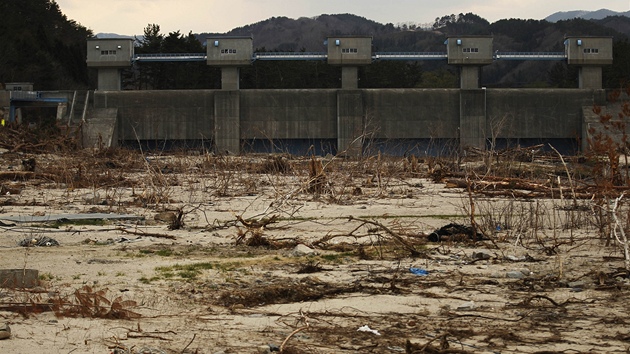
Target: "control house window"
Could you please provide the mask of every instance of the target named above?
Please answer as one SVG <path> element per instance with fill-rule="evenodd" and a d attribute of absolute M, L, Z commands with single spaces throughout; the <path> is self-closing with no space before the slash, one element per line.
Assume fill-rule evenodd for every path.
<path fill-rule="evenodd" d="M 358 49 L 356 48 L 342 48 L 342 53 L 345 54 L 354 54 L 358 53 Z"/>
<path fill-rule="evenodd" d="M 116 50 L 102 50 L 101 53 L 101 55 L 116 55 Z"/>
<path fill-rule="evenodd" d="M 479 48 L 462 48 L 463 52 L 466 53 L 477 53 L 479 52 Z"/>
<path fill-rule="evenodd" d="M 236 54 L 237 52 L 237 50 L 235 49 L 221 49 L 221 54 Z"/>
<path fill-rule="evenodd" d="M 586 54 L 598 54 L 599 52 L 598 48 L 584 48 L 583 52 Z"/>

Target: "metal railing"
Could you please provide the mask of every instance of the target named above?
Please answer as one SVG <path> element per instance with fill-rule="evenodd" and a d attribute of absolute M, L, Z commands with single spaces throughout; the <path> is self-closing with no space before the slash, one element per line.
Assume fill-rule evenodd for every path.
<path fill-rule="evenodd" d="M 495 52 L 493 56 L 495 60 L 565 60 L 567 55 L 563 52 Z"/>
<path fill-rule="evenodd" d="M 159 62 L 182 61 L 206 61 L 207 59 L 206 53 L 158 53 L 154 54 L 136 54 L 133 59 L 134 61 L 147 62 Z"/>
<path fill-rule="evenodd" d="M 411 61 L 416 60 L 440 60 L 447 59 L 447 52 L 375 52 L 372 57 L 373 60 L 407 60 Z"/>
<path fill-rule="evenodd" d="M 406 61 L 429 60 L 444 60 L 449 58 L 446 52 L 375 52 L 372 56 L 372 60 L 401 60 Z M 253 54 L 252 61 L 261 60 L 265 61 L 276 60 L 327 60 L 327 53 L 323 52 L 258 52 Z M 132 60 L 142 62 L 161 62 L 194 61 L 206 61 L 207 57 L 206 53 L 158 53 L 154 54 L 136 54 Z M 566 60 L 566 53 L 562 52 L 497 52 L 493 54 L 493 60 Z"/>
<path fill-rule="evenodd" d="M 327 54 L 322 52 L 260 52 L 258 53 L 254 53 L 253 60 L 327 60 Z"/>

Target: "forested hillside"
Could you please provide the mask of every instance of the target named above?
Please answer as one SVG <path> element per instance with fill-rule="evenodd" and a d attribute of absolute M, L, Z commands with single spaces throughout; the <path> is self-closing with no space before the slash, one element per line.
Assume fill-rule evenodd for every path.
<path fill-rule="evenodd" d="M 13 82 L 33 82 L 37 90 L 49 90 L 79 88 L 88 86 L 88 71 L 85 63 L 86 51 L 86 39 L 93 34 L 89 30 L 66 17 L 61 12 L 56 2 L 48 0 L 36 0 L 10 1 L 2 0 L 0 4 L 0 12 L 2 18 L 0 22 L 0 83 Z"/>

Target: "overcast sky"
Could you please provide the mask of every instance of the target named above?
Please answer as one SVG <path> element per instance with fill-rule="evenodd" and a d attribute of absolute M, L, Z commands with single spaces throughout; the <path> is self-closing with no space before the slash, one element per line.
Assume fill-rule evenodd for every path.
<path fill-rule="evenodd" d="M 419 24 L 432 23 L 438 17 L 446 15 L 472 12 L 491 22 L 503 19 L 517 18 L 524 19 L 543 19 L 553 13 L 560 11 L 609 9 L 615 11 L 630 11 L 630 0 L 431 0 L 221 0 L 107 0 L 103 1 L 81 0 L 56 0 L 62 12 L 69 18 L 92 30 L 95 34 L 103 32 L 125 35 L 140 35 L 148 24 L 158 24 L 163 35 L 179 30 L 182 34 L 208 32 L 226 32 L 234 28 L 265 20 L 271 17 L 285 16 L 290 18 L 313 17 L 323 14 L 333 14 L 350 13 L 381 23 L 401 24 L 410 22 Z"/>

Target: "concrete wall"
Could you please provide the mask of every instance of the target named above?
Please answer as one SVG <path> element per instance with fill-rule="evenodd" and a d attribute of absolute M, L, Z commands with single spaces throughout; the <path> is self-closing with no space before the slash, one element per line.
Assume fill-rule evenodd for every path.
<path fill-rule="evenodd" d="M 499 138 L 543 138 L 547 139 L 566 138 L 580 138 L 582 129 L 582 108 L 597 105 L 605 105 L 606 95 L 605 90 L 553 89 L 509 89 L 505 90 L 489 89 L 487 93 L 487 117 L 486 134 L 489 139 L 492 131 L 496 131 Z"/>
<path fill-rule="evenodd" d="M 96 91 L 94 95 L 94 108 L 118 108 L 119 120 L 118 136 L 123 141 L 172 139 L 177 140 L 213 140 L 214 130 L 214 90 L 201 90 L 161 91 Z"/>
<path fill-rule="evenodd" d="M 96 91 L 94 99 L 95 108 L 119 108 L 119 138 L 126 141 L 175 140 L 215 140 L 218 151 L 239 151 L 239 142 L 255 140 L 324 140 L 336 139 L 339 152 L 348 149 L 357 137 L 367 134 L 376 139 L 394 141 L 404 139 L 460 139 L 462 146 L 484 147 L 487 139 L 494 137 L 501 139 L 580 139 L 582 134 L 582 108 L 605 104 L 605 90 L 555 89 L 414 89 L 314 90 L 251 90 L 229 91 L 202 90 L 188 91 Z"/>
<path fill-rule="evenodd" d="M 335 138 L 337 134 L 336 114 L 337 106 L 337 90 L 241 90 L 241 139 L 318 139 Z"/>
<path fill-rule="evenodd" d="M 375 132 L 375 138 L 386 139 L 450 138 L 458 138 L 459 114 L 459 89 L 374 89 L 370 90 L 362 90 L 365 101 L 365 115 L 367 130 Z"/>

